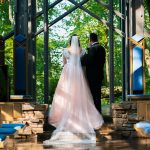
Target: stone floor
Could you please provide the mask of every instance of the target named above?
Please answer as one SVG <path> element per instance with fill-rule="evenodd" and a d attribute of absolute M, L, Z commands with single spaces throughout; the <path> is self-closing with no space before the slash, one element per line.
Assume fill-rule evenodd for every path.
<path fill-rule="evenodd" d="M 4 149 L 7 150 L 43 150 L 47 149 L 52 150 L 150 150 L 150 137 L 149 139 L 139 138 L 132 138 L 122 137 L 117 130 L 113 130 L 112 122 L 112 118 L 110 117 L 104 117 L 105 125 L 100 132 L 100 134 L 101 136 L 106 138 L 102 138 L 100 137 L 99 142 L 98 142 L 95 144 L 81 144 L 83 145 L 75 144 L 65 144 L 52 146 L 48 147 L 44 147 L 42 143 L 42 141 L 50 138 L 50 135 L 51 133 L 54 129 L 50 126 L 46 126 L 45 129 L 47 129 L 44 133 L 36 135 L 37 136 L 32 135 L 32 136 L 26 138 L 12 139 L 8 139 Z M 52 130 L 50 131 L 46 131 L 50 129 Z"/>
<path fill-rule="evenodd" d="M 84 145 L 67 145 L 67 144 L 48 147 L 43 147 L 42 141 L 37 141 L 37 137 L 30 137 L 26 139 L 15 139 L 17 140 L 8 139 L 8 143 L 6 144 L 4 149 L 7 150 L 42 150 L 46 149 L 53 150 L 51 149 L 57 150 L 55 149 L 64 150 L 149 150 L 150 148 L 150 139 L 135 139 L 137 138 L 129 139 L 112 139 L 104 141 L 97 142 L 95 145 L 88 144 Z"/>

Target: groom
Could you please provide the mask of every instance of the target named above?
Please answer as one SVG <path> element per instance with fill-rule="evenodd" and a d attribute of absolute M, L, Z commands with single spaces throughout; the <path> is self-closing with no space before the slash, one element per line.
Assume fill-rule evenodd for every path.
<path fill-rule="evenodd" d="M 104 76 L 104 72 L 105 56 L 105 51 L 104 47 L 101 46 L 98 42 L 98 38 L 96 34 L 95 33 L 91 33 L 90 36 L 90 47 L 88 49 L 88 53 L 84 55 L 81 59 L 81 61 L 82 65 L 86 67 L 86 72 L 87 78 L 89 85 L 89 87 L 91 91 L 94 101 L 95 106 L 100 113 L 101 113 L 101 89 L 102 81 Z"/>

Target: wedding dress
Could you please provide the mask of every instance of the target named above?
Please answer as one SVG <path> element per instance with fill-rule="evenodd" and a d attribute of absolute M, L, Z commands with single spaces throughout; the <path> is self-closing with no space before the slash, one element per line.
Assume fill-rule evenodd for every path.
<path fill-rule="evenodd" d="M 73 144 L 77 143 L 79 144 L 94 143 L 96 142 L 96 137 L 94 129 L 96 129 L 102 126 L 103 122 L 103 118 L 102 117 L 97 110 L 94 105 L 91 93 L 87 84 L 80 61 L 80 57 L 85 54 L 85 50 L 84 49 L 80 50 L 80 49 L 77 36 L 73 36 L 72 38 L 71 45 L 71 50 L 65 49 L 64 48 L 63 55 L 67 61 L 68 62 L 64 65 L 57 87 L 54 96 L 49 116 L 49 123 L 54 126 L 56 127 L 56 129 L 52 134 L 51 138 L 50 139 L 43 142 L 44 145 L 63 144 L 69 144 L 69 143 Z"/>

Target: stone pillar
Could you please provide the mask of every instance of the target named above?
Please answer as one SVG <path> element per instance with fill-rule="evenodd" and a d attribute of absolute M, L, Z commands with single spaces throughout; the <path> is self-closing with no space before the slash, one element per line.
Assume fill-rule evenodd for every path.
<path fill-rule="evenodd" d="M 113 120 L 114 126 L 117 132 L 118 133 L 123 136 L 126 137 L 137 137 L 137 134 L 134 128 L 134 124 L 140 121 L 140 118 L 138 118 L 137 113 L 137 104 L 134 102 L 125 102 L 123 103 L 117 104 L 113 104 L 112 106 L 112 110 Z"/>

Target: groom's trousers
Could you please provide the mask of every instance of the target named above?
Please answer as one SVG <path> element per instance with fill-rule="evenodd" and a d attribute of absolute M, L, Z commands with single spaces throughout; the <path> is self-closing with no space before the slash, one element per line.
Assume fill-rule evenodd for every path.
<path fill-rule="evenodd" d="M 100 113 L 101 113 L 101 85 L 98 85 L 100 86 L 90 84 L 90 86 L 89 84 L 91 92 L 94 102 L 95 106 Z"/>

